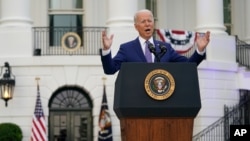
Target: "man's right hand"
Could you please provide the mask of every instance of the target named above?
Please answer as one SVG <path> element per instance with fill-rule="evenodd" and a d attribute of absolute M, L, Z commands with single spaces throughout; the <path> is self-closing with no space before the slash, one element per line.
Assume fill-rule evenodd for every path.
<path fill-rule="evenodd" d="M 113 34 L 109 37 L 108 38 L 107 33 L 105 29 L 103 32 L 102 30 L 102 38 L 103 46 L 103 50 L 107 50 L 110 49 L 110 48 L 112 44 L 114 35 Z"/>

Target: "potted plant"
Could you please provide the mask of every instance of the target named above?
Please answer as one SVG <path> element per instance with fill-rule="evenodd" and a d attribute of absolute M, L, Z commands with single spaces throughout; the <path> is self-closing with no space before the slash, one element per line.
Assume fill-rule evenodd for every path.
<path fill-rule="evenodd" d="M 13 123 L 0 123 L 0 141 L 22 141 L 23 136 L 22 133 L 21 128 L 17 125 Z"/>

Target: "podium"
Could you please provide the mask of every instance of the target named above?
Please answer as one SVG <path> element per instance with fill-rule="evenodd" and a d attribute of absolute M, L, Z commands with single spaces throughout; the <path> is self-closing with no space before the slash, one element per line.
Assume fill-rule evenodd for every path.
<path fill-rule="evenodd" d="M 192 141 L 193 127 L 193 122 L 201 107 L 197 67 L 195 63 L 123 63 L 115 83 L 115 92 L 113 109 L 120 121 L 120 128 L 122 141 Z M 165 70 L 173 77 L 175 86 L 173 92 L 168 98 L 159 100 L 151 97 L 146 90 L 145 85 L 145 80 L 153 70 Z"/>

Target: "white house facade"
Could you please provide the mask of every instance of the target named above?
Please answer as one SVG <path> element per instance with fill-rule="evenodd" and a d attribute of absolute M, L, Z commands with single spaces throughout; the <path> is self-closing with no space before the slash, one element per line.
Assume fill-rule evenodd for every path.
<path fill-rule="evenodd" d="M 250 90 L 250 74 L 236 62 L 236 46 L 235 35 L 246 42 L 250 44 L 250 12 L 249 8 L 250 4 L 250 0 L 229 0 L 231 16 L 230 26 L 226 26 L 224 20 L 224 8 L 225 0 L 106 0 L 0 0 L 0 66 L 3 66 L 5 62 L 8 62 L 12 69 L 16 81 L 14 94 L 12 99 L 8 101 L 8 105 L 6 108 L 3 100 L 0 101 L 0 123 L 9 122 L 16 123 L 21 127 L 23 134 L 23 141 L 29 140 L 31 135 L 32 120 L 37 94 L 37 86 L 36 77 L 40 78 L 39 82 L 42 105 L 45 114 L 47 127 L 47 135 L 50 140 L 55 140 L 60 133 L 59 127 L 72 128 L 79 128 L 72 122 L 84 122 L 90 131 L 86 131 L 92 141 L 97 141 L 99 127 L 98 122 L 103 92 L 103 77 L 107 78 L 105 82 L 108 104 L 111 115 L 113 137 L 114 141 L 120 141 L 121 137 L 119 120 L 113 111 L 114 89 L 117 73 L 114 75 L 105 75 L 103 71 L 100 57 L 97 50 L 102 47 L 100 30 L 98 30 L 95 38 L 99 39 L 97 44 L 88 44 L 91 38 L 86 34 L 81 36 L 83 54 L 79 55 L 70 50 L 59 49 L 56 56 L 52 54 L 50 49 L 46 50 L 42 49 L 41 54 L 37 55 L 34 52 L 38 44 L 47 48 L 57 45 L 61 47 L 57 42 L 61 43 L 61 38 L 57 38 L 49 39 L 49 36 L 56 36 L 51 32 L 53 27 L 72 27 L 81 25 L 81 27 L 102 27 L 107 28 L 109 34 L 114 34 L 114 41 L 112 45 L 112 56 L 118 51 L 120 44 L 138 36 L 133 24 L 133 19 L 134 13 L 140 9 L 145 9 L 149 5 L 153 6 L 156 19 L 156 28 L 161 29 L 173 29 L 188 30 L 198 32 L 211 31 L 211 40 L 206 51 L 207 55 L 205 60 L 198 67 L 198 72 L 202 107 L 194 121 L 194 135 L 214 122 L 224 115 L 223 105 L 234 105 L 238 103 L 239 99 L 239 90 L 242 89 Z M 69 105 L 64 107 L 57 103 L 57 99 L 63 103 L 68 104 L 64 99 L 71 99 L 70 91 L 77 95 L 82 95 L 83 101 L 78 101 L 76 96 L 72 104 L 78 105 L 76 109 L 70 107 Z M 34 29 L 41 29 L 45 29 L 45 34 L 36 34 Z M 71 136 L 81 136 L 80 133 L 76 134 L 72 132 Z M 230 33 L 227 32 L 227 27 L 230 27 Z M 91 55 L 91 48 L 95 49 Z M 89 50 L 84 50 L 84 47 L 89 48 Z M 51 42 L 55 42 L 52 46 Z"/>

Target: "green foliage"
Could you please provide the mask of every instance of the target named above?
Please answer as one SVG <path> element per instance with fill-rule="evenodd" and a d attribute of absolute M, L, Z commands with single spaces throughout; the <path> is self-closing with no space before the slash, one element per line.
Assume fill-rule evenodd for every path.
<path fill-rule="evenodd" d="M 22 141 L 23 136 L 22 133 L 21 128 L 17 125 L 13 123 L 1 123 L 0 126 L 0 141 Z"/>

